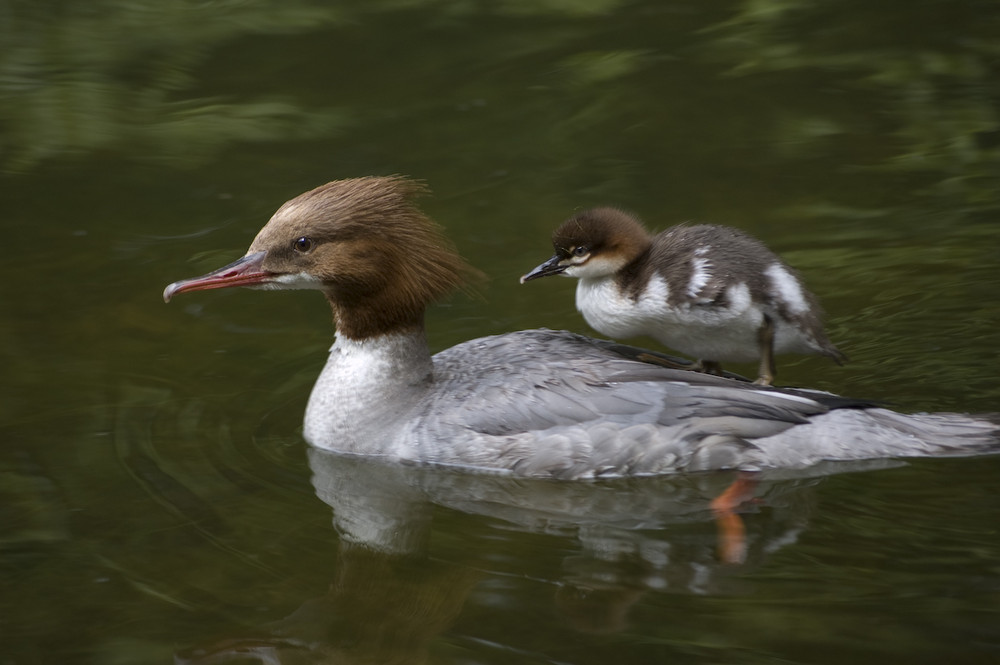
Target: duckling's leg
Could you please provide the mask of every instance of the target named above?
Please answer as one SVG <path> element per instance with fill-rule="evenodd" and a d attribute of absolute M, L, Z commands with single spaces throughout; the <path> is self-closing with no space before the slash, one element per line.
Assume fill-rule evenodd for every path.
<path fill-rule="evenodd" d="M 771 318 L 764 314 L 763 322 L 758 332 L 758 345 L 760 353 L 760 360 L 758 374 L 758 379 L 753 382 L 758 385 L 771 385 L 776 373 L 773 350 L 774 332 L 774 327 Z"/>
<path fill-rule="evenodd" d="M 720 495 L 712 501 L 710 505 L 715 515 L 719 536 L 719 557 L 726 563 L 743 563 L 746 555 L 746 537 L 745 526 L 742 519 L 736 512 L 739 507 L 752 498 L 758 482 L 756 472 L 740 472 L 735 481 Z"/>
<path fill-rule="evenodd" d="M 718 376 L 723 376 L 723 371 L 721 363 L 715 361 L 699 360 L 698 363 L 702 372 Z"/>

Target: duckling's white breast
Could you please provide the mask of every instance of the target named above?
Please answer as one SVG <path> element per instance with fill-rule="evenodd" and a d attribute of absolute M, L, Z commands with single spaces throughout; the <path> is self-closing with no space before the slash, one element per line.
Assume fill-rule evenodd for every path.
<path fill-rule="evenodd" d="M 758 357 L 757 332 L 762 322 L 762 311 L 754 305 L 747 284 L 740 282 L 727 288 L 721 304 L 685 297 L 676 306 L 670 303 L 670 289 L 662 275 L 654 275 L 636 296 L 623 291 L 614 279 L 580 280 L 576 295 L 577 307 L 592 328 L 614 339 L 622 340 L 643 335 L 652 337 L 670 348 L 697 358 L 725 361 L 752 361 Z"/>
<path fill-rule="evenodd" d="M 669 290 L 666 281 L 657 275 L 652 277 L 637 297 L 623 291 L 613 276 L 592 279 L 582 278 L 578 284 L 576 294 L 576 306 L 590 326 L 605 335 L 618 339 L 651 333 L 651 329 L 655 329 L 660 321 L 676 317 L 668 304 Z"/>

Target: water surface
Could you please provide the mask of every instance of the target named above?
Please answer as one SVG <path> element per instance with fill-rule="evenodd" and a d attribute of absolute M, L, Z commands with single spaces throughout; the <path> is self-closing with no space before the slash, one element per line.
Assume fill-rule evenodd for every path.
<path fill-rule="evenodd" d="M 160 302 L 165 284 L 218 267 L 242 254 L 259 227 L 283 201 L 331 179 L 398 172 L 424 179 L 435 193 L 424 205 L 487 278 L 478 297 L 457 296 L 428 313 L 429 336 L 435 350 L 480 335 L 541 326 L 587 332 L 573 305 L 570 279 L 517 284 L 517 277 L 549 256 L 548 232 L 574 211 L 597 203 L 629 207 L 656 229 L 691 220 L 728 223 L 756 234 L 798 268 L 827 309 L 830 336 L 852 359 L 844 368 L 820 358 L 782 358 L 779 381 L 886 401 L 899 410 L 998 411 L 1000 126 L 1000 7 L 975 0 L 879 3 L 586 1 L 420 2 L 64 3 L 34 0 L 0 8 L 0 195 L 6 239 L 1 284 L 0 350 L 5 371 L 0 400 L 0 622 L 2 663 L 325 662 L 538 663 L 996 662 L 1000 657 L 1000 458 L 941 460 L 831 468 L 807 477 L 767 480 L 746 512 L 749 554 L 745 565 L 722 565 L 708 502 L 732 480 L 728 474 L 570 485 L 379 465 L 311 452 L 300 438 L 300 414 L 333 335 L 328 309 L 316 293 L 211 292 Z"/>

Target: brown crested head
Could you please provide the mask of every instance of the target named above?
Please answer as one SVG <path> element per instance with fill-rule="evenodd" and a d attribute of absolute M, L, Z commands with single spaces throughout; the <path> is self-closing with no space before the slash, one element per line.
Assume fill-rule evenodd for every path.
<path fill-rule="evenodd" d="M 600 207 L 583 211 L 566 220 L 553 232 L 552 241 L 556 254 L 568 258 L 575 254 L 582 255 L 584 251 L 591 256 L 612 255 L 620 257 L 627 262 L 639 255 L 651 245 L 650 235 L 635 216 L 625 211 L 611 207 Z"/>
<path fill-rule="evenodd" d="M 426 306 L 464 284 L 466 278 L 479 274 L 460 257 L 439 226 L 420 211 L 413 199 L 429 190 L 421 183 L 397 175 L 333 181 L 300 195 L 282 205 L 257 235 L 243 259 L 201 278 L 173 283 L 164 294 L 166 299 L 184 291 L 240 285 L 274 289 L 317 289 L 323 291 L 332 305 L 338 333 L 355 339 L 421 327 Z"/>
<path fill-rule="evenodd" d="M 364 337 L 421 325 L 425 307 L 458 287 L 475 271 L 463 260 L 438 226 L 416 206 L 414 198 L 428 192 L 425 184 L 399 176 L 360 178 L 330 182 L 284 203 L 254 240 L 248 252 L 267 251 L 263 266 L 268 271 L 287 274 L 304 273 L 317 280 L 333 306 L 338 332 L 349 337 Z"/>

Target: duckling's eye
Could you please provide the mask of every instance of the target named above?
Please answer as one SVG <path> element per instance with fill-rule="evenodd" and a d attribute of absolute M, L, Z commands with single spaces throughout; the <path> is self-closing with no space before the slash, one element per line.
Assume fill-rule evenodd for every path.
<path fill-rule="evenodd" d="M 307 237 L 301 237 L 292 242 L 292 246 L 295 251 L 301 253 L 308 253 L 313 247 L 313 240 Z"/>
<path fill-rule="evenodd" d="M 589 248 L 585 246 L 577 246 L 573 248 L 572 252 L 574 256 L 581 257 L 586 256 L 589 252 Z"/>

